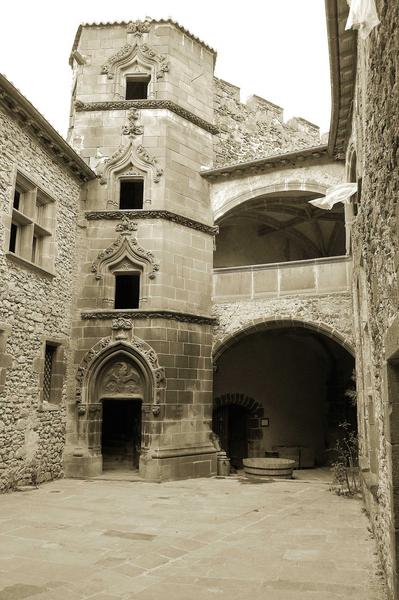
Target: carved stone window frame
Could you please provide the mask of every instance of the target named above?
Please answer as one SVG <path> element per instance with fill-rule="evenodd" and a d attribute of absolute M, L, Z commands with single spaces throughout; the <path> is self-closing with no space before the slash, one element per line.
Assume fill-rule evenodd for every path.
<path fill-rule="evenodd" d="M 150 80 L 148 86 L 148 99 L 156 99 L 156 84 L 158 80 L 164 78 L 164 74 L 168 71 L 168 63 L 165 56 L 158 54 L 152 47 L 145 43 L 140 45 L 136 40 L 133 44 L 128 43 L 121 47 L 113 56 L 109 57 L 102 67 L 101 71 L 109 79 L 114 81 L 113 91 L 114 99 L 124 100 L 126 88 L 126 77 L 150 76 Z"/>
<path fill-rule="evenodd" d="M 100 307 L 105 308 L 113 307 L 115 294 L 115 275 L 120 274 L 140 274 L 139 308 L 150 299 L 150 285 L 151 281 L 155 276 L 160 266 L 155 261 L 153 254 L 141 247 L 135 237 L 130 237 L 129 231 L 122 233 L 116 241 L 99 255 L 92 266 L 92 272 L 95 273 L 95 278 L 100 282 L 98 300 Z M 136 227 L 135 223 L 132 222 L 128 224 L 132 227 Z M 128 225 L 124 223 L 122 227 Z"/>
<path fill-rule="evenodd" d="M 126 146 L 122 146 L 108 159 L 101 165 L 99 174 L 100 176 L 100 184 L 106 186 L 106 203 L 107 209 L 112 209 L 119 210 L 119 188 L 121 179 L 143 179 L 143 208 L 150 206 L 153 193 L 153 185 L 159 182 L 163 172 L 158 163 L 155 157 L 151 156 L 148 152 L 141 144 L 137 145 L 130 139 Z"/>

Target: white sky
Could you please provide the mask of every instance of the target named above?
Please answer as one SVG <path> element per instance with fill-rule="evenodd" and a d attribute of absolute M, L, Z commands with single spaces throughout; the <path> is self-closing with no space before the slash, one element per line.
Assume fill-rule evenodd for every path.
<path fill-rule="evenodd" d="M 243 102 L 250 94 L 257 94 L 283 107 L 285 120 L 293 116 L 300 116 L 320 125 L 322 133 L 328 131 L 330 122 L 330 80 L 325 19 L 324 0 L 246 0 L 237 4 L 232 0 L 202 0 L 195 2 L 188 0 L 146 0 L 138 3 L 127 0 L 35 0 L 11 0 L 3 5 L 0 27 L 0 70 L 21 91 L 61 134 L 66 135 L 71 87 L 71 72 L 67 61 L 78 25 L 82 22 L 90 22 L 143 19 L 146 15 L 155 18 L 172 18 L 218 51 L 215 75 L 240 87 Z"/>

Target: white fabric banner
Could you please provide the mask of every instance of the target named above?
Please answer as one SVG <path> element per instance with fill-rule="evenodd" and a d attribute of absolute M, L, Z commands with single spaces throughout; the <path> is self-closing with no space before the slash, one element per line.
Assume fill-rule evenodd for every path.
<path fill-rule="evenodd" d="M 324 197 L 309 201 L 309 203 L 319 208 L 327 210 L 331 210 L 336 203 L 341 202 L 345 204 L 350 204 L 350 198 L 353 194 L 357 192 L 357 183 L 344 183 L 342 184 L 338 184 L 332 187 L 328 188 L 325 197 Z"/>
<path fill-rule="evenodd" d="M 345 29 L 358 29 L 360 37 L 366 39 L 374 27 L 380 23 L 375 4 L 375 0 L 347 0 L 350 7 L 349 13 Z"/>

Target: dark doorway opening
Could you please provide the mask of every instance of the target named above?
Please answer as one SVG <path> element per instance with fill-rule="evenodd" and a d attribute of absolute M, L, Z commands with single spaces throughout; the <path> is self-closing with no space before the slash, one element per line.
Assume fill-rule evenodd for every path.
<path fill-rule="evenodd" d="M 219 407 L 213 411 L 213 430 L 219 437 L 222 449 L 226 451 L 230 459 L 230 463 L 233 468 L 238 469 L 243 468 L 243 459 L 248 456 L 248 410 L 240 405 L 230 404 Z"/>
<path fill-rule="evenodd" d="M 118 469 L 138 469 L 141 444 L 141 400 L 120 400 L 110 399 L 103 401 L 102 436 L 102 444 L 103 466 L 103 470 Z"/>

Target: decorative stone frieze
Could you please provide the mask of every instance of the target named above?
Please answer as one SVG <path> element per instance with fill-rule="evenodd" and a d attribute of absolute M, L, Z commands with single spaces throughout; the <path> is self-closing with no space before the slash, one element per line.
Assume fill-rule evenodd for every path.
<path fill-rule="evenodd" d="M 212 317 L 167 310 L 147 310 L 133 309 L 129 311 L 127 310 L 117 310 L 82 311 L 81 316 L 82 320 L 104 320 L 115 319 L 117 315 L 119 318 L 136 320 L 143 319 L 161 319 L 174 320 L 180 322 L 209 325 L 217 325 L 218 321 L 217 317 Z"/>
<path fill-rule="evenodd" d="M 214 236 L 218 234 L 219 230 L 218 226 L 210 226 L 181 215 L 164 210 L 139 210 L 124 211 L 124 214 L 119 211 L 94 211 L 86 212 L 85 216 L 87 220 L 120 220 L 127 216 L 136 219 L 134 220 L 145 219 L 162 219 L 173 222 L 180 225 Z"/>
<path fill-rule="evenodd" d="M 214 134 L 218 134 L 220 130 L 216 125 L 205 120 L 170 100 L 156 99 L 141 99 L 139 100 L 118 100 L 99 102 L 88 102 L 76 101 L 74 106 L 77 111 L 97 111 L 120 110 L 126 110 L 131 108 L 144 109 L 159 109 L 168 110 L 189 121 L 208 132 Z"/>

